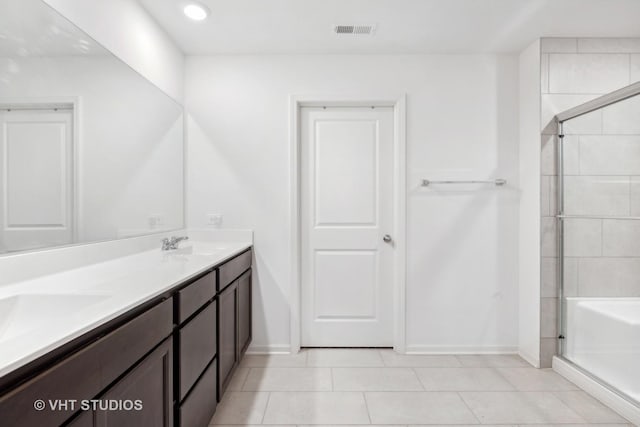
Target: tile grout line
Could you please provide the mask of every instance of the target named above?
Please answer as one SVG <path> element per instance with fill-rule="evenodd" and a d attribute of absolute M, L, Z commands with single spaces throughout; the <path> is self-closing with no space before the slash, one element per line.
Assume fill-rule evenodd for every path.
<path fill-rule="evenodd" d="M 247 374 L 240 387 L 240 391 L 244 391 L 245 386 L 248 380 L 249 376 L 250 375 L 253 368 L 248 368 L 248 370 Z"/>
<path fill-rule="evenodd" d="M 263 414 L 261 419 L 260 424 L 264 424 L 264 420 L 266 416 L 267 409 L 270 402 L 271 394 L 273 393 L 269 392 L 268 391 L 267 401 L 264 408 Z"/>
<path fill-rule="evenodd" d="M 469 406 L 462 395 L 461 392 L 456 392 L 456 394 L 461 401 L 462 401 L 465 406 L 474 417 L 477 420 L 478 424 L 483 424 L 482 422 L 477 415 Z"/>
<path fill-rule="evenodd" d="M 369 424 L 373 424 L 372 421 L 370 412 L 369 407 L 366 396 L 366 392 L 363 391 L 362 394 L 365 405 L 366 411 L 367 411 L 367 415 L 369 420 Z"/>
<path fill-rule="evenodd" d="M 378 355 L 380 358 L 382 362 L 383 367 L 389 367 L 385 360 L 383 356 L 382 350 L 378 349 L 377 351 Z"/>
<path fill-rule="evenodd" d="M 418 382 L 421 386 L 423 390 L 423 391 L 427 391 L 425 386 L 421 379 L 419 374 L 418 373 L 416 369 L 416 367 L 412 367 L 411 369 L 413 372 L 418 381 Z"/>

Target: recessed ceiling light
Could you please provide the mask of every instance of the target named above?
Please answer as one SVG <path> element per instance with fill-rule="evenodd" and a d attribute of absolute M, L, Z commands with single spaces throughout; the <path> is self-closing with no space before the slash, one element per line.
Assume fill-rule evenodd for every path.
<path fill-rule="evenodd" d="M 191 19 L 197 21 L 201 21 L 207 18 L 209 14 L 209 9 L 205 6 L 199 3 L 190 3 L 184 7 L 183 11 L 186 16 Z"/>

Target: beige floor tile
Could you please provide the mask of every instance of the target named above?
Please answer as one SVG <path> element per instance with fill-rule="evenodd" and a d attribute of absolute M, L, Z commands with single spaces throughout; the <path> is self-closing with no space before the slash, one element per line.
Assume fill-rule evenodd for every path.
<path fill-rule="evenodd" d="M 515 389 L 496 369 L 492 368 L 414 368 L 422 384 L 427 391 L 514 391 Z"/>
<path fill-rule="evenodd" d="M 540 423 L 585 423 L 584 419 L 574 412 L 551 393 L 547 392 L 461 392 L 460 394 L 468 406 L 483 424 L 500 424 L 511 423 L 515 424 Z"/>
<path fill-rule="evenodd" d="M 251 368 L 243 387 L 243 391 L 332 391 L 331 372 L 330 368 Z"/>
<path fill-rule="evenodd" d="M 363 394 L 358 392 L 271 392 L 263 423 L 265 424 L 369 424 L 370 422 Z"/>
<path fill-rule="evenodd" d="M 250 354 L 245 355 L 240 365 L 242 367 L 304 367 L 306 364 L 307 352 L 301 352 L 295 355 L 281 354 L 266 355 Z"/>
<path fill-rule="evenodd" d="M 457 358 L 463 366 L 468 367 L 532 367 L 525 360 L 516 355 L 458 355 Z"/>
<path fill-rule="evenodd" d="M 498 368 L 498 370 L 518 391 L 565 391 L 578 389 L 574 384 L 568 381 L 550 369 L 522 368 Z"/>
<path fill-rule="evenodd" d="M 386 349 L 308 349 L 294 355 L 247 355 L 235 373 L 224 397 L 211 421 L 211 425 L 267 425 L 288 427 L 354 425 L 374 423 L 382 427 L 431 425 L 456 425 L 460 427 L 482 424 L 503 426 L 633 427 L 624 419 L 551 370 L 531 368 L 525 361 L 514 355 L 401 355 Z"/>
<path fill-rule="evenodd" d="M 251 368 L 246 368 L 238 367 L 227 387 L 227 391 L 241 391 L 244 383 Z"/>
<path fill-rule="evenodd" d="M 310 349 L 306 351 L 307 355 L 307 366 L 312 367 L 380 367 L 384 366 L 379 351 L 374 349 Z"/>
<path fill-rule="evenodd" d="M 424 390 L 414 371 L 409 368 L 332 368 L 334 390 L 339 391 L 422 391 Z"/>
<path fill-rule="evenodd" d="M 223 397 L 222 401 L 219 403 L 214 416 L 211 421 L 211 424 L 261 424 L 267 404 L 269 393 L 261 392 L 239 392 L 227 391 Z"/>
<path fill-rule="evenodd" d="M 381 350 L 380 353 L 384 361 L 385 366 L 392 367 L 460 367 L 461 365 L 457 358 L 452 355 L 405 355 L 399 354 L 391 350 Z"/>
<path fill-rule="evenodd" d="M 457 393 L 447 392 L 366 392 L 365 394 L 372 423 L 383 424 L 477 424 L 478 420 L 468 408 Z"/>
<path fill-rule="evenodd" d="M 599 401 L 582 391 L 564 391 L 552 393 L 561 400 L 566 405 L 583 418 L 590 423 L 627 423 L 628 421 L 617 414 L 613 411 L 602 404 Z"/>

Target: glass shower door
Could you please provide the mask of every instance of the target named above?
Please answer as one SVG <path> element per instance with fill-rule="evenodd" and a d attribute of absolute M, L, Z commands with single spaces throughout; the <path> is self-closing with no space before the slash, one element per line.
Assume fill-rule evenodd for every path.
<path fill-rule="evenodd" d="M 561 355 L 597 379 L 637 402 L 640 398 L 640 96 L 636 96 L 561 123 L 561 135 L 558 139 L 558 213 L 560 297 L 562 311 L 560 343 Z"/>

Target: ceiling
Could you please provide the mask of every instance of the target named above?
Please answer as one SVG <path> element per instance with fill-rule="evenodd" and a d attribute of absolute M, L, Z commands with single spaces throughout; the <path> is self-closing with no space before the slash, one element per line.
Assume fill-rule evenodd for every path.
<path fill-rule="evenodd" d="M 0 57 L 14 57 L 84 55 L 108 55 L 107 51 L 82 31 L 43 2 L 39 0 L 0 0 Z"/>
<path fill-rule="evenodd" d="M 181 10 L 186 0 L 139 0 L 150 13 L 166 30 L 186 54 L 254 53 L 506 53 L 519 52 L 537 37 L 549 36 L 640 37 L 640 0 L 199 0 L 210 8 L 211 16 L 203 22 L 192 22 L 182 14 Z M 332 27 L 337 24 L 377 24 L 377 30 L 374 36 L 335 35 Z"/>

